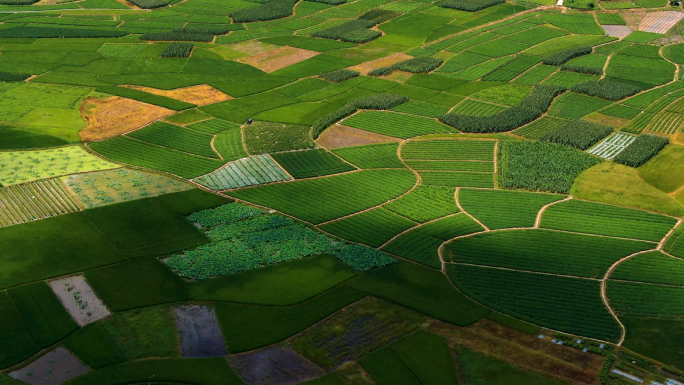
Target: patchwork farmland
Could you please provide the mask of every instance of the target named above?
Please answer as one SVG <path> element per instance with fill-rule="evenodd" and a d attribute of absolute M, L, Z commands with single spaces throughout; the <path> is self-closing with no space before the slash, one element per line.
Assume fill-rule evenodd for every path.
<path fill-rule="evenodd" d="M 41 384 L 347 385 L 562 384 L 620 385 L 628 383 L 683 384 L 684 236 L 684 13 L 681 4 L 664 0 L 609 1 L 419 0 L 87 0 L 65 1 L 0 0 L 0 385 Z"/>

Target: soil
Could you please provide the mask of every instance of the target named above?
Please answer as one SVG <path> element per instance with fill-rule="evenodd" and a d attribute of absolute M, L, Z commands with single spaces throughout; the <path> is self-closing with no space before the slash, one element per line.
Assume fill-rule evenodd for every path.
<path fill-rule="evenodd" d="M 58 346 L 58 348 L 37 359 L 37 360 L 22 368 L 9 373 L 9 376 L 26 383 L 35 385 L 42 384 L 58 385 L 88 372 L 90 370 L 83 364 L 77 358 L 64 348 Z"/>
<path fill-rule="evenodd" d="M 366 75 L 372 70 L 379 68 L 385 67 L 413 58 L 413 57 L 407 54 L 403 53 L 398 53 L 389 56 L 360 64 L 349 68 L 349 69 L 357 71 L 364 75 Z"/>
<path fill-rule="evenodd" d="M 214 308 L 196 305 L 174 307 L 174 314 L 176 320 L 182 356 L 195 358 L 208 357 L 224 356 L 228 354 L 224 340 Z"/>
<path fill-rule="evenodd" d="M 228 357 L 231 365 L 247 385 L 293 385 L 315 379 L 324 375 L 325 371 L 293 351 L 282 346 L 274 346 L 260 351 Z"/>
<path fill-rule="evenodd" d="M 164 90 L 141 86 L 130 85 L 126 85 L 122 87 L 130 88 L 156 95 L 163 96 L 200 106 L 211 104 L 233 99 L 234 98 L 216 89 L 209 85 L 200 85 L 170 90 Z"/>
<path fill-rule="evenodd" d="M 97 296 L 89 285 L 85 280 L 83 276 L 79 275 L 50 281 L 49 283 L 53 291 L 60 300 L 65 308 L 76 322 L 81 326 L 84 326 L 103 318 L 111 314 L 104 304 Z"/>
<path fill-rule="evenodd" d="M 245 58 L 239 59 L 237 61 L 251 65 L 268 73 L 281 69 L 318 55 L 318 52 L 311 51 L 287 46 L 284 46 L 277 49 L 267 52 Z"/>
<path fill-rule="evenodd" d="M 322 147 L 330 149 L 381 143 L 398 143 L 402 141 L 401 139 L 375 133 L 342 125 L 334 125 L 324 131 L 316 141 Z"/>
<path fill-rule="evenodd" d="M 250 55 L 256 55 L 275 50 L 281 46 L 252 40 L 251 41 L 243 42 L 235 44 L 229 47 L 234 50 Z"/>
<path fill-rule="evenodd" d="M 646 15 L 639 24 L 639 30 L 642 31 L 665 34 L 684 17 L 684 14 L 674 11 L 662 11 L 658 12 L 647 13 Z"/>
<path fill-rule="evenodd" d="M 103 99 L 91 97 L 85 98 L 82 102 L 79 110 L 81 114 L 87 122 L 87 126 L 79 132 L 80 138 L 85 141 L 94 141 L 108 138 L 122 134 L 144 126 L 161 118 L 176 112 L 162 107 L 116 96 Z"/>
<path fill-rule="evenodd" d="M 628 26 L 622 25 L 602 25 L 602 28 L 606 31 L 606 35 L 621 38 L 623 38 L 627 36 L 632 32 L 630 28 Z"/>
<path fill-rule="evenodd" d="M 461 344 L 472 350 L 484 353 L 520 367 L 573 383 L 582 383 L 587 384 L 598 383 L 598 375 L 603 363 L 603 357 L 592 353 L 586 353 L 571 347 L 557 345 L 550 342 L 549 338 L 541 339 L 535 335 L 531 335 L 491 321 L 483 319 L 475 324 L 464 328 L 454 326 L 439 322 L 435 322 L 430 325 L 429 330 L 444 336 L 451 342 Z"/>

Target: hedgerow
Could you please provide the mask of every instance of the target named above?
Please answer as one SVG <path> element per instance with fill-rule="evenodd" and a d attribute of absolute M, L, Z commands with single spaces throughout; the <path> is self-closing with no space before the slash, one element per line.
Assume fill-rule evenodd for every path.
<path fill-rule="evenodd" d="M 565 145 L 582 150 L 586 150 L 593 145 L 613 132 L 612 127 L 599 124 L 587 121 L 579 120 L 574 120 L 549 132 L 542 137 L 541 140 Z"/>
<path fill-rule="evenodd" d="M 603 74 L 603 69 L 601 68 L 584 66 L 567 64 L 563 64 L 561 67 L 562 70 L 567 71 L 582 73 L 586 74 L 601 75 Z"/>
<path fill-rule="evenodd" d="M 359 19 L 354 19 L 337 26 L 316 32 L 311 36 L 329 39 L 358 43 L 364 43 L 381 36 L 382 32 L 366 29 L 376 25 L 376 22 L 371 20 Z"/>
<path fill-rule="evenodd" d="M 0 72 L 0 81 L 9 82 L 21 82 L 25 80 L 31 76 L 32 75 L 26 74 L 13 73 L 5 72 Z"/>
<path fill-rule="evenodd" d="M 565 63 L 574 58 L 585 55 L 589 54 L 593 51 L 591 46 L 579 46 L 560 52 L 556 54 L 545 57 L 542 61 L 545 64 L 550 65 L 559 66 Z"/>
<path fill-rule="evenodd" d="M 167 46 L 161 53 L 160 57 L 189 57 L 191 53 L 194 46 L 192 43 L 180 43 L 174 42 Z"/>
<path fill-rule="evenodd" d="M 443 61 L 442 59 L 434 57 L 423 56 L 419 56 L 393 65 L 388 67 L 383 67 L 372 70 L 367 74 L 370 76 L 383 76 L 390 75 L 395 70 L 397 70 L 414 73 L 428 73 L 436 69 L 442 65 Z"/>
<path fill-rule="evenodd" d="M 660 152 L 669 142 L 668 138 L 650 134 L 646 134 L 640 136 L 615 157 L 613 161 L 632 167 L 639 167 L 645 163 Z"/>
<path fill-rule="evenodd" d="M 345 69 L 341 69 L 332 72 L 321 74 L 320 78 L 334 83 L 338 83 L 358 76 L 361 74 L 356 71 Z"/>
<path fill-rule="evenodd" d="M 231 12 L 230 16 L 235 23 L 262 21 L 284 18 L 292 15 L 294 6 L 299 0 L 270 0 L 262 5 L 245 9 L 241 9 Z"/>
<path fill-rule="evenodd" d="M 522 189 L 536 191 L 546 191 L 560 193 L 568 193 L 576 177 L 583 171 L 601 162 L 600 159 L 584 152 L 560 144 L 538 141 L 502 141 L 500 152 L 499 186 L 506 189 Z"/>
<path fill-rule="evenodd" d="M 375 94 L 363 98 L 352 100 L 340 109 L 333 112 L 318 119 L 313 126 L 313 136 L 315 140 L 327 127 L 344 118 L 351 115 L 360 109 L 364 109 L 387 110 L 397 106 L 409 100 L 408 96 L 389 94 Z"/>
<path fill-rule="evenodd" d="M 169 5 L 169 2 L 165 0 L 130 0 L 131 3 L 139 7 L 139 8 L 148 9 L 154 9 L 162 7 Z"/>
<path fill-rule="evenodd" d="M 207 42 L 211 42 L 214 38 L 213 34 L 198 33 L 180 32 L 150 32 L 143 34 L 140 38 L 140 40 L 158 41 L 184 41 Z"/>
<path fill-rule="evenodd" d="M 447 114 L 440 117 L 440 121 L 464 132 L 477 133 L 500 132 L 510 131 L 522 126 L 533 121 L 542 115 L 549 107 L 555 97 L 565 91 L 565 88 L 558 86 L 541 84 L 535 87 L 532 91 L 518 106 L 512 107 L 496 114 L 485 116 L 473 116 L 453 114 Z"/>
<path fill-rule="evenodd" d="M 467 0 L 445 0 L 438 4 L 438 6 L 444 8 L 448 8 L 467 11 L 471 12 L 475 12 L 495 5 L 500 4 L 505 2 L 505 0 L 483 0 L 479 1 Z"/>
<path fill-rule="evenodd" d="M 586 94 L 591 96 L 595 96 L 614 101 L 620 100 L 639 93 L 641 89 L 633 85 L 609 79 L 598 79 L 584 82 L 573 86 L 571 90 L 577 92 Z"/>
<path fill-rule="evenodd" d="M 36 3 L 41 0 L 0 0 L 0 4 L 5 5 L 30 5 Z"/>

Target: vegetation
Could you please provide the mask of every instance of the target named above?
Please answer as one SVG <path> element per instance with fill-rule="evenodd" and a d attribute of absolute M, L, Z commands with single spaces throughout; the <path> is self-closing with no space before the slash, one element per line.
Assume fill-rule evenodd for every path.
<path fill-rule="evenodd" d="M 542 136 L 539 140 L 562 144 L 581 150 L 585 150 L 609 135 L 614 131 L 612 127 L 581 120 L 576 120 L 567 123 L 560 127 L 556 128 Z"/>
<path fill-rule="evenodd" d="M 502 0 L 473 1 L 469 0 L 446 0 L 437 4 L 441 7 L 467 11 L 474 12 L 490 7 L 494 5 L 503 3 Z"/>
<path fill-rule="evenodd" d="M 356 20 L 351 20 L 337 26 L 319 31 L 315 32 L 312 36 L 355 43 L 365 43 L 375 39 L 382 35 L 382 33 L 374 30 L 368 29 L 376 25 L 376 21 L 365 19 L 354 19 Z"/>
<path fill-rule="evenodd" d="M 579 46 L 546 57 L 541 61 L 547 65 L 560 66 L 564 64 L 570 60 L 577 57 L 590 54 L 592 51 L 592 46 Z"/>
<path fill-rule="evenodd" d="M 563 87 L 548 85 L 538 85 L 532 91 L 521 103 L 516 106 L 495 114 L 487 116 L 477 116 L 459 115 L 452 113 L 447 114 L 440 117 L 440 121 L 462 131 L 470 133 L 481 133 L 510 131 L 529 123 L 540 117 L 549 107 L 555 97 L 565 91 Z"/>
<path fill-rule="evenodd" d="M 592 80 L 575 85 L 570 89 L 573 91 L 586 94 L 591 96 L 595 96 L 614 101 L 623 99 L 638 93 L 640 89 L 632 85 L 608 79 L 602 79 L 598 80 Z"/>
<path fill-rule="evenodd" d="M 148 9 L 154 9 L 162 7 L 169 5 L 169 2 L 165 0 L 135 0 L 131 2 L 131 3 L 139 7 L 139 8 Z"/>
<path fill-rule="evenodd" d="M 194 45 L 190 43 L 170 43 L 161 53 L 161 57 L 189 57 L 193 49 Z"/>
<path fill-rule="evenodd" d="M 321 78 L 330 82 L 337 83 L 359 76 L 360 74 L 359 72 L 345 69 L 341 69 L 339 70 L 319 75 Z"/>
<path fill-rule="evenodd" d="M 499 186 L 504 188 L 563 193 L 569 192 L 576 177 L 583 171 L 597 164 L 600 160 L 590 155 L 559 144 L 542 142 L 513 142 L 505 141 L 501 143 L 500 157 Z"/>
<path fill-rule="evenodd" d="M 619 154 L 614 159 L 616 162 L 633 167 L 639 167 L 645 163 L 660 152 L 669 142 L 668 138 L 654 135 L 647 134 L 640 136 Z"/>
<path fill-rule="evenodd" d="M 235 23 L 263 21 L 283 18 L 293 14 L 293 7 L 299 0 L 269 0 L 261 5 L 253 7 L 241 9 L 231 12 L 230 16 Z"/>

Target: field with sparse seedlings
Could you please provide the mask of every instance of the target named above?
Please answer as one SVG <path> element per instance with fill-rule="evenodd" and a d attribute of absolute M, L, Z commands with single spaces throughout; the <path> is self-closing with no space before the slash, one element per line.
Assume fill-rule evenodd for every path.
<path fill-rule="evenodd" d="M 684 273 L 684 216 L 684 13 L 680 3 L 657 0 L 613 1 L 409 0 L 0 0 L 0 384 L 122 385 L 127 384 L 256 385 L 443 385 L 680 384 L 684 378 Z"/>

